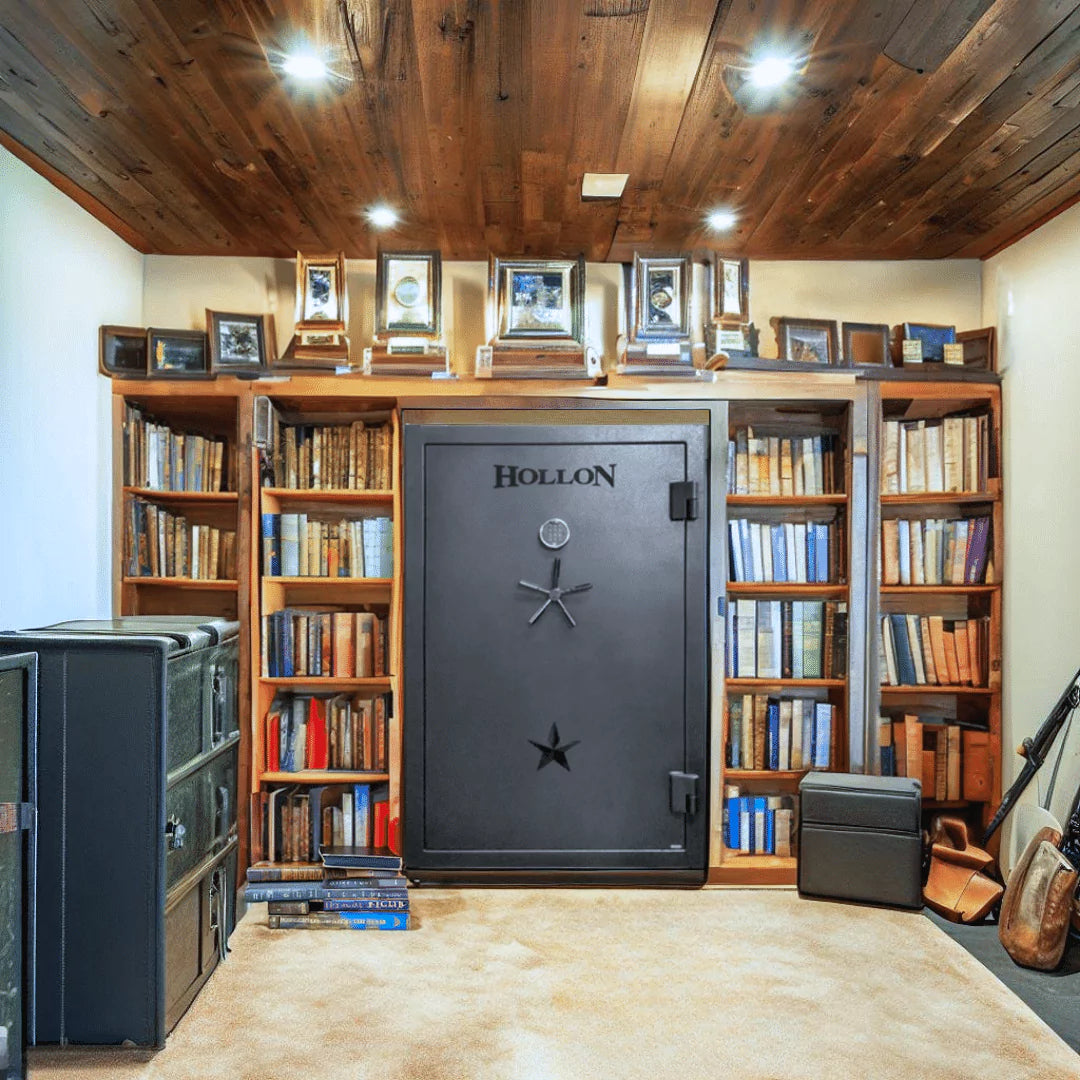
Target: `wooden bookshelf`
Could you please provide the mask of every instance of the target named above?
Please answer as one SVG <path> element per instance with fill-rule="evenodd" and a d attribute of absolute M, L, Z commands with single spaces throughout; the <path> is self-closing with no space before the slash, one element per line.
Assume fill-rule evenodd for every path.
<path fill-rule="evenodd" d="M 746 464 L 729 462 L 729 476 L 738 487 L 726 495 L 726 518 L 721 524 L 728 553 L 727 608 L 740 601 L 817 602 L 824 604 L 849 605 L 852 529 L 852 456 L 855 443 L 855 393 L 849 401 L 791 401 L 780 408 L 768 401 L 730 403 L 728 413 L 729 453 L 742 454 L 742 430 L 769 439 L 774 454 L 767 466 L 770 494 L 741 491 L 743 484 L 752 489 L 767 478 L 756 478 L 753 443 Z M 794 796 L 809 766 L 772 768 L 728 767 L 735 751 L 730 745 L 732 700 L 743 714 L 749 703 L 762 699 L 801 700 L 830 705 L 836 728 L 830 768 L 846 769 L 849 757 L 846 745 L 850 710 L 857 706 L 848 690 L 852 651 L 851 634 L 842 677 L 824 669 L 824 629 L 822 625 L 822 676 L 805 678 L 726 675 L 722 686 L 721 737 L 713 752 L 718 758 L 713 776 L 719 794 L 714 800 L 709 882 L 720 884 L 793 885 L 798 865 L 793 827 L 790 855 L 733 851 L 722 828 L 724 807 L 729 790 L 737 789 L 740 795 L 784 797 L 792 810 L 792 826 L 797 821 Z M 815 581 L 812 567 L 792 573 L 791 537 L 795 536 L 796 552 L 806 541 L 801 527 L 825 524 L 839 539 L 830 548 L 828 581 Z M 827 454 L 820 463 L 824 492 L 799 493 L 807 484 L 794 448 L 787 452 L 788 440 L 827 435 L 836 466 L 830 470 Z M 785 562 L 780 581 L 771 572 L 773 539 L 782 546 Z M 727 523 L 747 520 L 737 554 Z M 795 561 L 809 560 L 813 549 L 806 548 Z M 756 541 L 759 549 L 748 566 L 749 551 Z M 774 475 L 780 465 L 780 480 Z"/>
<path fill-rule="evenodd" d="M 989 800 L 963 798 L 963 762 L 959 797 L 935 798 L 934 786 L 923 782 L 925 817 L 945 810 L 962 815 L 976 830 L 987 824 L 1001 797 L 1002 640 L 1001 636 L 1004 569 L 1003 482 L 1001 471 L 1001 388 L 997 382 L 916 381 L 871 383 L 867 405 L 872 453 L 871 486 L 878 493 L 868 525 L 869 604 L 868 621 L 873 636 L 868 677 L 868 717 L 897 721 L 905 715 L 919 716 L 933 724 L 983 725 L 989 740 Z M 985 672 L 979 686 L 923 682 L 889 685 L 883 675 L 882 619 L 883 615 L 940 616 L 949 621 L 985 620 Z M 928 521 L 990 518 L 985 579 L 959 584 L 894 583 L 897 570 L 886 566 L 882 524 L 891 519 L 908 522 L 907 529 L 921 534 L 910 546 L 910 576 L 920 572 L 917 556 Z M 915 455 L 914 477 L 916 486 L 938 487 L 933 478 L 946 474 L 945 447 L 944 419 L 973 416 L 982 442 L 977 470 L 967 469 L 959 491 L 926 490 L 903 491 L 903 480 L 912 481 L 910 458 L 893 449 L 897 435 L 887 436 L 887 422 L 898 421 L 903 425 L 904 451 Z M 873 754 L 880 757 L 878 724 L 872 722 Z M 965 454 L 972 442 L 965 436 L 960 450 Z M 967 554 L 959 553 L 968 576 Z M 887 482 L 901 487 L 899 491 L 887 489 Z M 933 431 L 933 439 L 926 438 L 927 424 Z M 926 567 L 933 559 L 924 555 Z"/>
<path fill-rule="evenodd" d="M 253 858 L 265 859 L 260 826 L 263 800 L 270 789 L 282 785 L 388 784 L 391 820 L 400 820 L 400 728 L 396 674 L 400 669 L 400 596 L 401 592 L 399 415 L 392 400 L 364 396 L 297 395 L 291 386 L 264 388 L 275 411 L 275 423 L 287 425 L 343 425 L 359 419 L 386 425 L 389 432 L 388 486 L 323 487 L 289 486 L 283 483 L 284 459 L 275 460 L 274 482 L 259 486 L 251 508 L 251 532 L 261 538 L 263 514 L 303 513 L 312 521 L 331 523 L 375 516 L 393 519 L 393 576 L 385 577 L 266 573 L 261 542 L 250 553 L 250 574 L 260 587 L 251 596 L 249 620 L 253 656 L 260 657 L 262 617 L 285 608 L 337 611 L 372 610 L 388 622 L 385 675 L 344 678 L 314 675 L 264 676 L 262 663 L 253 664 L 251 727 L 253 766 L 250 782 Z M 388 697 L 387 769 L 266 770 L 265 718 L 277 697 L 293 693 L 328 698 L 339 695 L 371 700 Z M 250 465 L 253 476 L 262 476 L 257 448 Z M 320 386 L 337 383 L 333 379 L 320 381 Z"/>

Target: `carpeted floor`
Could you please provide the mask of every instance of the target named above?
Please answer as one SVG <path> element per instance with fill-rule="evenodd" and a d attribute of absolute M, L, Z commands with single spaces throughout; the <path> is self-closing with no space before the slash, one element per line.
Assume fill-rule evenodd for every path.
<path fill-rule="evenodd" d="M 921 915 L 802 900 L 792 891 L 725 891 L 463 889 L 414 891 L 417 930 L 406 933 L 268 931 L 264 905 L 251 909 L 233 937 L 233 950 L 159 1054 L 41 1050 L 31 1053 L 31 1080 L 68 1080 L 72 1077 L 267 1080 L 592 1080 L 843 1078 L 942 1080 L 1080 1077 L 1080 1058 L 968 953 Z"/>

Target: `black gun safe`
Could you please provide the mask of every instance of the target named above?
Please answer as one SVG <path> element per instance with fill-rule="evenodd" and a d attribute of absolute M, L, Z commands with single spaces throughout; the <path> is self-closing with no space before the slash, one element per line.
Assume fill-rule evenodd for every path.
<path fill-rule="evenodd" d="M 707 626 L 709 412 L 629 408 L 544 411 L 406 410 L 404 414 L 405 659 L 404 682 L 405 863 L 415 880 L 701 883 L 707 868 L 708 641 Z"/>

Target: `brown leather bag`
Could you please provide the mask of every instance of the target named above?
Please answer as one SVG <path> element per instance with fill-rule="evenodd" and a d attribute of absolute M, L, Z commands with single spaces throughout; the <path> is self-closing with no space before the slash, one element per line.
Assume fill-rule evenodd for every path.
<path fill-rule="evenodd" d="M 1080 874 L 1058 848 L 1062 834 L 1046 826 L 1032 838 L 1010 875 L 1000 914 L 998 938 L 1016 964 L 1040 970 L 1052 970 L 1060 964 L 1066 944 Z"/>
<path fill-rule="evenodd" d="M 966 823 L 960 818 L 941 816 L 934 819 L 930 830 L 931 862 L 929 875 L 923 890 L 923 902 L 949 921 L 971 923 L 984 919 L 1002 896 L 1004 888 L 989 875 L 993 872 L 993 856 L 970 842 Z"/>

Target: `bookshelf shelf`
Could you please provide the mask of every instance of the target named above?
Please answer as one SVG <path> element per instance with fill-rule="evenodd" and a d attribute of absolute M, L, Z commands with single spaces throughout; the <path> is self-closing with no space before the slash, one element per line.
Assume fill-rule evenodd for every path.
<path fill-rule="evenodd" d="M 881 595 L 939 595 L 948 596 L 989 595 L 998 592 L 1001 588 L 1000 584 L 977 584 L 973 585 L 887 585 L 880 588 Z"/>
<path fill-rule="evenodd" d="M 790 507 L 794 508 L 844 506 L 848 503 L 848 495 L 842 494 L 778 496 L 774 495 L 754 495 L 728 494 L 727 499 L 728 508 L 753 507 Z"/>
<path fill-rule="evenodd" d="M 263 585 L 302 586 L 332 586 L 349 590 L 380 592 L 387 592 L 393 585 L 393 578 L 364 578 L 340 576 L 288 576 L 272 575 L 262 577 Z"/>
<path fill-rule="evenodd" d="M 846 687 L 846 679 L 777 679 L 745 678 L 732 679 L 728 678 L 725 684 L 728 691 L 741 691 L 745 692 L 762 691 L 772 688 L 797 690 L 815 688 L 829 688 L 842 689 Z"/>
<path fill-rule="evenodd" d="M 749 770 L 726 768 L 725 773 L 725 779 L 732 781 L 742 780 L 753 781 L 757 780 L 766 781 L 787 782 L 798 781 L 809 772 L 810 768 L 797 770 Z"/>
<path fill-rule="evenodd" d="M 842 599 L 847 596 L 848 588 L 846 584 L 828 583 L 742 582 L 737 583 L 729 581 L 727 587 L 730 596 L 770 596 L 811 597 L 837 599 Z"/>
<path fill-rule="evenodd" d="M 124 494 L 162 503 L 209 504 L 234 504 L 238 502 L 239 496 L 236 491 L 179 491 L 128 486 L 124 486 L 122 490 Z"/>
<path fill-rule="evenodd" d="M 951 800 L 923 799 L 922 804 L 923 808 L 938 809 L 960 809 L 976 804 L 976 800 L 969 800 L 961 799 Z"/>
<path fill-rule="evenodd" d="M 935 694 L 987 696 L 996 692 L 989 687 L 974 687 L 959 685 L 935 684 L 917 684 L 915 685 L 880 685 L 880 691 L 883 696 L 919 694 Z"/>
<path fill-rule="evenodd" d="M 260 677 L 259 682 L 262 686 L 301 690 L 307 689 L 314 692 L 337 691 L 368 691 L 374 693 L 391 691 L 393 687 L 392 676 L 355 678 L 348 679 L 319 677 Z"/>
<path fill-rule="evenodd" d="M 988 504 L 1000 501 L 1000 494 L 996 492 L 935 492 L 926 493 L 883 494 L 879 496 L 881 507 L 900 506 L 909 506 L 916 507 L 924 505 L 957 504 Z"/>
<path fill-rule="evenodd" d="M 389 778 L 389 774 L 385 772 L 338 770 L 305 770 L 294 772 L 262 772 L 260 778 L 263 783 L 331 784 L 336 783 L 369 783 L 386 782 Z"/>
<path fill-rule="evenodd" d="M 164 577 L 136 576 L 122 578 L 123 585 L 174 588 L 185 588 L 228 592 L 237 590 L 240 584 L 234 579 L 203 579 L 183 577 Z"/>
<path fill-rule="evenodd" d="M 390 490 L 346 489 L 302 489 L 271 487 L 264 487 L 261 495 L 265 498 L 277 500 L 283 503 L 302 504 L 330 503 L 335 504 L 390 506 L 394 500 L 394 492 Z"/>

